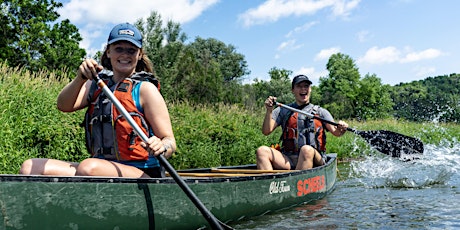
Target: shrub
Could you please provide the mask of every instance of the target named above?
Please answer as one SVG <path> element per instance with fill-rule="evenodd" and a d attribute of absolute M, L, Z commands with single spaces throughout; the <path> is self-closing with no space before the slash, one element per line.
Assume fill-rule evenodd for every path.
<path fill-rule="evenodd" d="M 58 111 L 56 107 L 56 99 L 59 92 L 67 82 L 65 80 L 61 81 L 58 79 L 68 79 L 64 76 L 57 77 L 53 73 L 45 72 L 34 74 L 21 69 L 11 69 L 3 65 L 0 68 L 0 122 L 3 126 L 0 130 L 0 169 L 2 173 L 17 173 L 20 165 L 25 159 L 39 157 L 56 158 L 68 161 L 79 161 L 87 156 L 85 149 L 84 143 L 78 140 L 83 140 L 83 134 L 82 129 L 79 125 L 83 117 L 82 113 L 74 113 L 68 114 Z"/>

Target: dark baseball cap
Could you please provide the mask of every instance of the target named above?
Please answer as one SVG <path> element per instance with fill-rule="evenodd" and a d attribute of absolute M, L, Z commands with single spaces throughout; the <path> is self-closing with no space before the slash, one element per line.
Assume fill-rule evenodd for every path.
<path fill-rule="evenodd" d="M 133 44 L 139 48 L 142 48 L 142 36 L 139 30 L 134 26 L 128 23 L 123 23 L 116 25 L 112 30 L 108 38 L 108 43 L 109 45 L 115 42 L 120 41 L 127 41 Z"/>
<path fill-rule="evenodd" d="M 301 82 L 306 81 L 307 81 L 307 83 L 311 85 L 312 83 L 306 75 L 298 75 L 294 77 L 292 83 L 292 87 L 293 89 L 295 85 Z"/>

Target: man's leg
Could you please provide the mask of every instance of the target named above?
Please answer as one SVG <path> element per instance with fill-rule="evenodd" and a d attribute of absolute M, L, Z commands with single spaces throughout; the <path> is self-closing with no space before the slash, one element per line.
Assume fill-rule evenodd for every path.
<path fill-rule="evenodd" d="M 256 152 L 257 166 L 258 169 L 267 170 L 280 169 L 284 169 L 289 170 L 291 167 L 290 163 L 286 156 L 284 155 L 279 151 L 275 149 L 271 148 L 267 146 L 262 146 L 258 148 Z"/>
<path fill-rule="evenodd" d="M 299 153 L 299 157 L 298 162 L 296 168 L 297 170 L 301 170 L 313 168 L 313 166 L 319 166 L 323 165 L 322 157 L 320 153 L 310 145 L 303 145 Z"/>

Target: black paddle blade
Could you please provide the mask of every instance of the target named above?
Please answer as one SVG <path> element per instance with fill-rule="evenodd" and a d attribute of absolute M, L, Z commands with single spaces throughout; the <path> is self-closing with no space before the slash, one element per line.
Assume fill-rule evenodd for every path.
<path fill-rule="evenodd" d="M 407 136 L 397 133 L 391 131 L 381 130 L 376 130 L 372 131 L 355 131 L 355 133 L 362 137 L 374 148 L 382 153 L 389 155 L 393 157 L 399 157 L 403 154 L 423 154 L 424 148 L 423 143 L 419 139 Z"/>

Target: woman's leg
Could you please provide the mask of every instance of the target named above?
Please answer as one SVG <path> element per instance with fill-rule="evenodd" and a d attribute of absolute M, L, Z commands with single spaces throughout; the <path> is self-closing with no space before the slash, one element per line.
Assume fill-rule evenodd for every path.
<path fill-rule="evenodd" d="M 119 163 L 97 158 L 89 158 L 82 161 L 79 165 L 76 172 L 76 176 L 96 176 L 119 177 L 142 178 L 151 178 L 141 170 L 133 166 L 130 166 Z"/>
<path fill-rule="evenodd" d="M 19 174 L 30 175 L 49 175 L 70 176 L 74 176 L 76 172 L 76 168 L 78 167 L 78 163 L 68 162 L 52 159 L 37 158 L 33 158 L 27 160 L 22 163 Z"/>

